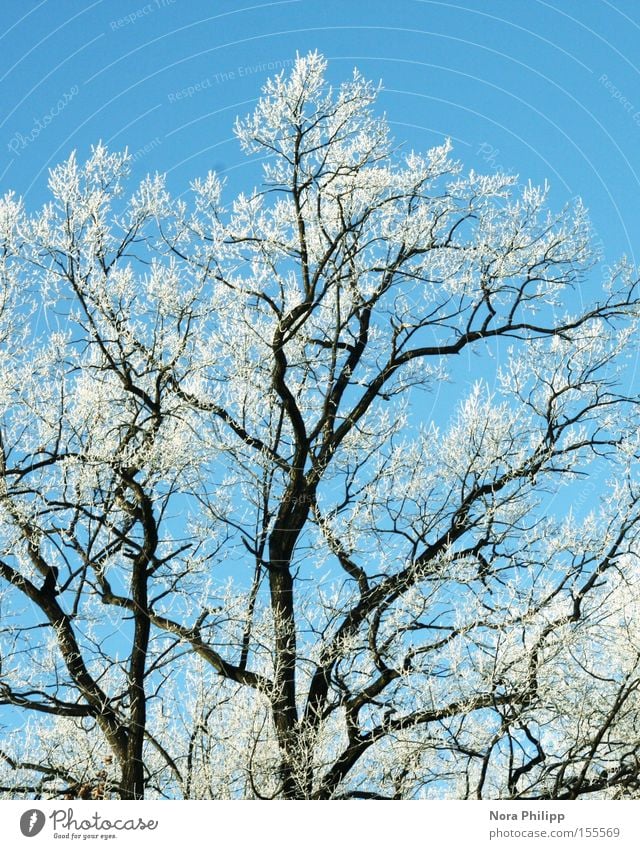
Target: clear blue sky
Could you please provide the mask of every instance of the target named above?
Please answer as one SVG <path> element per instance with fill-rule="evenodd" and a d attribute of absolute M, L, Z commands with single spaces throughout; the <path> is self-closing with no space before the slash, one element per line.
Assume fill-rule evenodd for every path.
<path fill-rule="evenodd" d="M 640 258 L 640 49 L 640 4 L 634 0 L 477 0 L 438 3 L 433 0 L 341 0 L 281 0 L 277 2 L 222 2 L 207 0 L 4 0 L 0 37 L 0 190 L 14 189 L 36 203 L 42 200 L 47 171 L 76 147 L 82 157 L 98 138 L 136 153 L 136 171 L 169 171 L 172 188 L 180 192 L 191 178 L 212 168 L 225 168 L 233 188 L 248 188 L 255 178 L 230 131 L 237 112 L 246 113 L 268 74 L 268 63 L 287 63 L 295 54 L 317 48 L 330 59 L 330 74 L 337 80 L 349 74 L 354 65 L 386 86 L 380 104 L 391 120 L 397 140 L 421 149 L 452 136 L 458 156 L 475 169 L 500 167 L 536 181 L 550 179 L 554 206 L 577 194 L 585 200 L 609 260 L 623 253 Z"/>

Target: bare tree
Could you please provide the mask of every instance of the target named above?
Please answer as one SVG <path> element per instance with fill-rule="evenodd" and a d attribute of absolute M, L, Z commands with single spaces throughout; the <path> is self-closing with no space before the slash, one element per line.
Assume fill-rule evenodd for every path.
<path fill-rule="evenodd" d="M 245 151 L 265 157 L 263 186 L 224 205 L 222 182 L 214 173 L 194 183 L 188 200 L 173 199 L 158 175 L 124 197 L 128 158 L 97 146 L 83 167 L 72 157 L 50 174 L 52 202 L 33 216 L 10 194 L 1 206 L 2 282 L 0 561 L 2 630 L 0 786 L 7 796 L 238 798 L 561 798 L 637 796 L 640 651 L 637 541 L 639 516 L 637 403 L 628 391 L 639 302 L 636 276 L 624 263 L 608 272 L 594 301 L 596 261 L 584 208 L 547 211 L 547 188 L 520 187 L 510 175 L 463 173 L 446 143 L 421 155 L 393 149 L 386 122 L 373 113 L 377 90 L 357 73 L 335 91 L 324 81 L 325 60 L 313 53 L 268 83 L 253 114 L 235 125 Z"/>

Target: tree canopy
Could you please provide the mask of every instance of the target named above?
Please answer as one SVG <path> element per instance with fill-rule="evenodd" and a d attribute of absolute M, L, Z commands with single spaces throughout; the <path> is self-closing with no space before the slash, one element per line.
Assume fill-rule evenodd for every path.
<path fill-rule="evenodd" d="M 223 178 L 211 172 L 176 199 L 158 174 L 129 189 L 129 157 L 97 145 L 82 165 L 74 155 L 49 173 L 50 202 L 34 213 L 11 193 L 0 203 L 0 723 L 0 786 L 6 798 L 499 798 L 554 799 L 637 797 L 640 784 L 640 683 L 638 415 L 632 387 L 639 300 L 637 274 L 625 261 L 601 271 L 583 205 L 549 211 L 546 186 L 521 185 L 513 175 L 465 172 L 446 142 L 422 154 L 397 148 L 375 106 L 378 89 L 358 73 L 335 89 L 327 83 L 325 59 L 310 53 L 267 83 L 254 111 L 234 126 L 246 154 L 264 159 L 261 186 L 226 200 Z"/>

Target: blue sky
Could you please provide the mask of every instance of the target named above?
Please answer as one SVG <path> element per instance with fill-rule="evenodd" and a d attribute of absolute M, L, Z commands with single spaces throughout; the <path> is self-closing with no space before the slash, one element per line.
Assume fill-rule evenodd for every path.
<path fill-rule="evenodd" d="M 236 114 L 248 112 L 272 65 L 289 63 L 296 53 L 318 48 L 330 59 L 330 74 L 336 81 L 350 74 L 354 65 L 386 86 L 379 103 L 391 121 L 396 139 L 420 150 L 452 136 L 456 153 L 468 167 L 489 170 L 499 167 L 535 182 L 550 179 L 554 207 L 579 194 L 590 210 L 596 233 L 610 261 L 623 253 L 640 258 L 639 223 L 640 151 L 640 5 L 634 0 L 442 0 L 369 0 L 359 3 L 330 0 L 281 0 L 277 2 L 223 2 L 203 0 L 5 0 L 0 28 L 0 190 L 14 189 L 36 205 L 44 198 L 47 170 L 77 148 L 82 158 L 99 138 L 136 154 L 135 172 L 167 171 L 173 189 L 183 191 L 191 177 L 224 167 L 233 190 L 250 187 L 256 178 L 230 131 Z"/>
<path fill-rule="evenodd" d="M 451 137 L 455 153 L 467 167 L 486 172 L 499 168 L 537 183 L 549 179 L 553 209 L 580 195 L 590 211 L 596 240 L 607 262 L 615 262 L 623 253 L 640 262 L 640 4 L 635 0 L 372 0 L 280 0 L 276 2 L 212 0 L 5 0 L 0 32 L 0 190 L 22 193 L 31 209 L 46 199 L 47 171 L 77 148 L 81 160 L 99 139 L 134 154 L 134 177 L 157 171 L 166 172 L 173 192 L 185 192 L 191 179 L 212 169 L 223 170 L 228 180 L 227 200 L 260 181 L 256 165 L 245 157 L 231 131 L 236 116 L 250 111 L 264 81 L 275 69 L 291 65 L 296 53 L 317 49 L 329 59 L 329 75 L 336 83 L 350 75 L 354 66 L 384 86 L 378 106 L 388 115 L 397 142 L 420 151 Z M 454 387 L 441 386 L 432 398 L 421 400 L 421 414 L 444 423 L 465 384 L 483 374 L 491 381 L 491 365 L 464 360 Z M 581 299 L 598 296 L 601 276 L 597 271 Z"/>
<path fill-rule="evenodd" d="M 318 49 L 329 59 L 329 75 L 336 83 L 350 75 L 354 66 L 384 86 L 379 103 L 388 116 L 395 138 L 408 148 L 425 149 L 451 136 L 455 153 L 467 167 L 486 172 L 498 168 L 535 182 L 550 181 L 552 206 L 557 208 L 579 195 L 590 210 L 596 240 L 610 263 L 624 253 L 640 263 L 640 0 L 318 0 L 9 0 L 3 0 L 0 27 L 0 192 L 15 190 L 33 208 L 45 201 L 48 170 L 77 149 L 81 160 L 98 140 L 133 153 L 135 177 L 156 171 L 167 172 L 171 189 L 180 194 L 192 179 L 212 169 L 223 170 L 230 181 L 228 196 L 251 188 L 257 179 L 255 167 L 243 154 L 231 131 L 236 115 L 248 113 L 271 69 L 290 65 L 296 54 Z M 587 509 L 596 494 L 604 467 L 598 467 L 572 505 L 579 512 Z M 437 418 L 440 408 L 450 412 L 447 388 L 425 401 L 425 414 Z M 566 509 L 568 497 L 559 495 L 552 508 Z"/>

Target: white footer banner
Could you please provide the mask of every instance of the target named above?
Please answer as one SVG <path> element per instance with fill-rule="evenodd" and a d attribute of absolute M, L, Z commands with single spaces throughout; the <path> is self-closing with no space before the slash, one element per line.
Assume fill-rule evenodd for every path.
<path fill-rule="evenodd" d="M 387 849 L 408 844 L 416 849 L 447 846 L 488 847 L 595 847 L 617 849 L 640 847 L 640 801 L 589 801 L 540 803 L 471 801 L 343 802 L 305 802 L 173 801 L 110 802 L 4 801 L 0 803 L 0 833 L 5 849 L 30 846 L 34 849 L 71 845 L 110 845 L 117 849 L 153 847 L 191 849 L 202 846 L 238 849 L 247 846 L 277 845 L 283 849 L 340 849 L 351 846 L 355 849 Z"/>

